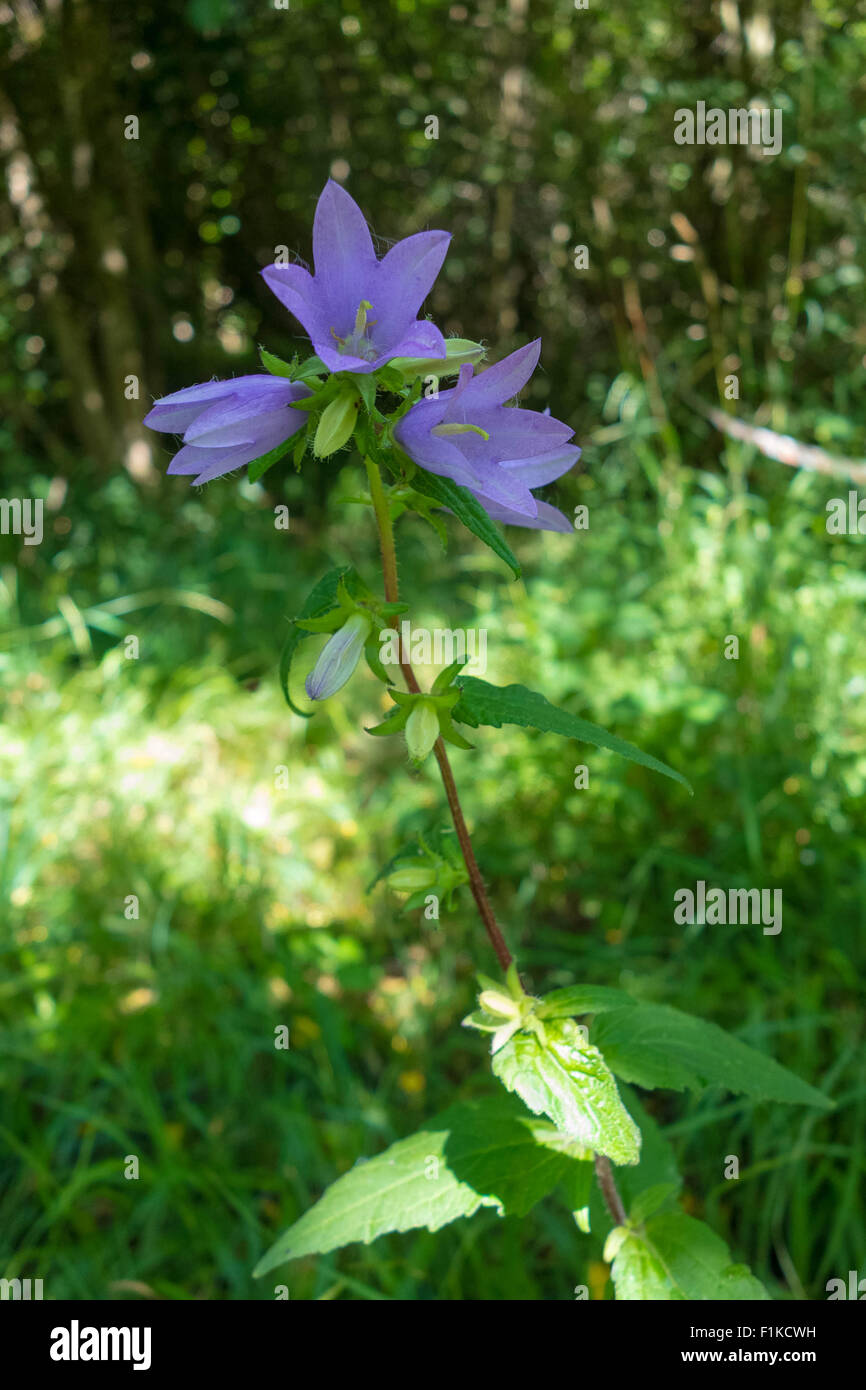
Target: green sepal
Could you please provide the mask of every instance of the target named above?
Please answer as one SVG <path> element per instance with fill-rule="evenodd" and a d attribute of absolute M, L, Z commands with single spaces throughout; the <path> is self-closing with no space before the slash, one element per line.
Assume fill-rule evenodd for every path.
<path fill-rule="evenodd" d="M 253 483 L 259 480 L 269 468 L 277 462 L 294 447 L 294 437 L 290 437 L 262 456 L 250 462 L 248 466 L 248 480 Z"/>
<path fill-rule="evenodd" d="M 342 607 L 337 607 L 319 618 L 303 620 L 299 619 L 294 620 L 297 627 L 308 633 L 315 633 L 334 632 L 345 622 L 345 616 Z"/>
<path fill-rule="evenodd" d="M 384 721 L 378 725 L 371 728 L 365 728 L 366 733 L 376 736 L 385 736 L 399 732 L 404 728 L 410 711 L 406 709 L 397 709 L 386 717 Z M 391 691 L 392 695 L 397 692 Z"/>
<path fill-rule="evenodd" d="M 492 1018 L 482 1010 L 478 1010 L 466 1016 L 461 1022 L 461 1026 L 470 1028 L 484 1032 L 495 1033 L 500 1026 L 500 1022 Z"/>
<path fill-rule="evenodd" d="M 365 644 L 364 651 L 365 659 L 370 670 L 377 678 L 387 685 L 392 684 L 392 678 L 387 672 L 379 657 L 379 649 L 376 637 L 372 635 Z"/>
<path fill-rule="evenodd" d="M 329 370 L 324 362 L 318 356 L 314 355 L 305 360 L 296 371 L 294 379 L 300 381 L 307 381 L 327 374 Z"/>
<path fill-rule="evenodd" d="M 308 396 L 295 403 L 293 407 L 308 413 L 312 413 L 334 399 L 337 390 L 333 377 L 322 384 L 317 381 L 313 383 L 317 388 Z"/>
<path fill-rule="evenodd" d="M 375 402 L 377 385 L 374 375 L 367 373 L 347 373 L 361 398 L 368 414 L 372 414 Z"/>
<path fill-rule="evenodd" d="M 522 1000 L 526 995 L 521 982 L 516 962 L 512 960 L 506 972 L 506 984 L 510 992 L 515 999 Z"/>
<path fill-rule="evenodd" d="M 436 694 L 445 693 L 452 684 L 455 677 L 460 671 L 466 663 L 463 661 L 457 660 L 442 670 L 436 678 L 432 687 L 432 692 Z"/>
<path fill-rule="evenodd" d="M 440 713 L 439 725 L 441 738 L 450 744 L 464 750 L 474 750 L 475 746 L 463 737 L 456 729 L 453 724 L 447 716 L 443 717 Z"/>
<path fill-rule="evenodd" d="M 290 379 L 298 379 L 296 375 L 299 360 L 296 355 L 289 363 L 259 345 L 259 354 L 261 362 L 266 371 L 273 375 Z"/>
<path fill-rule="evenodd" d="M 401 392 L 406 384 L 404 377 L 400 370 L 393 367 L 389 364 L 385 364 L 376 370 L 374 375 L 385 389 L 392 392 Z"/>
<path fill-rule="evenodd" d="M 296 471 L 300 471 L 302 462 L 309 440 L 307 429 L 299 433 L 297 444 L 295 446 L 293 456 L 293 463 Z"/>

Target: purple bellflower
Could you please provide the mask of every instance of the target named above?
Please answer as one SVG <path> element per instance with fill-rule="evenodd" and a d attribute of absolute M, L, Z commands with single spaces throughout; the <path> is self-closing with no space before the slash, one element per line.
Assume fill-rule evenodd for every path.
<path fill-rule="evenodd" d="M 183 435 L 184 444 L 168 467 L 167 474 L 194 474 L 193 484 L 202 484 L 262 457 L 304 427 L 309 416 L 291 408 L 292 403 L 310 394 L 308 386 L 275 376 L 255 374 L 224 381 L 213 381 L 181 389 L 157 401 L 143 421 L 154 430 Z"/>
<path fill-rule="evenodd" d="M 541 343 L 540 338 L 476 375 L 472 365 L 462 366 L 456 387 L 415 404 L 399 422 L 393 438 L 415 463 L 470 489 L 493 519 L 524 527 L 565 532 L 573 529 L 570 520 L 554 506 L 537 500 L 530 491 L 561 476 L 575 464 L 582 451 L 568 442 L 574 433 L 568 425 L 542 413 L 504 404 L 515 397 L 538 363 Z"/>
<path fill-rule="evenodd" d="M 317 355 L 331 371 L 371 372 L 395 357 L 445 358 L 445 344 L 441 332 L 431 322 L 415 318 L 441 267 L 451 236 L 440 229 L 419 233 L 397 242 L 379 262 L 364 216 L 347 191 L 330 179 L 317 202 L 313 231 L 314 276 L 300 265 L 270 265 L 261 272 L 270 289 L 301 323 L 311 340 Z"/>

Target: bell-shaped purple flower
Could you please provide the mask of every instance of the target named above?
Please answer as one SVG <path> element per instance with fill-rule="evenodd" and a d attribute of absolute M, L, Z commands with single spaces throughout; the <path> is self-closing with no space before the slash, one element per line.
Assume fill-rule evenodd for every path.
<path fill-rule="evenodd" d="M 224 381 L 213 381 L 181 389 L 157 401 L 143 421 L 154 430 L 183 435 L 184 445 L 168 466 L 168 474 L 194 474 L 193 484 L 203 484 L 263 456 L 291 437 L 306 424 L 308 417 L 304 412 L 292 409 L 292 403 L 310 394 L 308 386 L 275 376 L 255 374 Z"/>
<path fill-rule="evenodd" d="M 580 456 L 580 448 L 567 442 L 574 435 L 571 427 L 547 414 L 504 404 L 514 398 L 533 372 L 540 354 L 540 338 L 476 375 L 472 365 L 462 366 L 456 387 L 433 398 L 420 401 L 407 412 L 394 431 L 394 439 L 416 464 L 470 489 L 493 519 L 535 529 L 571 531 L 571 523 L 561 511 L 533 497 L 531 489 L 549 483 L 569 470 Z"/>
<path fill-rule="evenodd" d="M 371 372 L 394 357 L 445 357 L 445 343 L 439 330 L 431 323 L 416 316 L 442 265 L 451 235 L 438 230 L 419 233 L 396 243 L 379 262 L 364 216 L 348 192 L 330 179 L 318 200 L 313 227 L 314 276 L 299 265 L 270 265 L 261 272 L 270 289 L 301 323 L 311 339 L 315 352 L 331 371 Z"/>

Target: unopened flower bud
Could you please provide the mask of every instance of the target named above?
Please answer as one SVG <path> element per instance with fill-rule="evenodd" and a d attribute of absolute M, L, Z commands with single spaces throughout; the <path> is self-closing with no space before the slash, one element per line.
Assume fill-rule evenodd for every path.
<path fill-rule="evenodd" d="M 435 886 L 436 878 L 435 870 L 430 864 L 400 866 L 387 876 L 387 882 L 392 889 L 401 892 L 416 892 Z"/>
<path fill-rule="evenodd" d="M 325 700 L 334 694 L 349 680 L 357 665 L 372 627 L 371 619 L 360 613 L 350 617 L 343 627 L 332 635 L 323 649 L 313 670 L 306 679 L 305 686 L 308 697 L 313 701 Z"/>
<path fill-rule="evenodd" d="M 420 762 L 427 757 L 439 735 L 439 721 L 434 705 L 422 699 L 414 704 L 406 722 L 405 733 L 409 753 L 414 762 Z"/>
<path fill-rule="evenodd" d="M 359 404 L 357 393 L 351 390 L 341 394 L 329 403 L 323 411 L 318 424 L 314 440 L 314 454 L 320 458 L 328 457 L 346 444 L 350 438 L 354 429 L 357 417 Z"/>
<path fill-rule="evenodd" d="M 520 1016 L 520 1006 L 515 1000 L 498 991 L 484 990 L 479 994 L 479 1003 L 487 1013 L 506 1018 L 516 1018 Z"/>
<path fill-rule="evenodd" d="M 446 358 L 393 358 L 389 365 L 401 372 L 406 380 L 429 375 L 444 376 L 456 374 L 464 363 L 478 363 L 485 357 L 485 350 L 482 345 L 467 339 L 454 338 L 446 340 Z"/>

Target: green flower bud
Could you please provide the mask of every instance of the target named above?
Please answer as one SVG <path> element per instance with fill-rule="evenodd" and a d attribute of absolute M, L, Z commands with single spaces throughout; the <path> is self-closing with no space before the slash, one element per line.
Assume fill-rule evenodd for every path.
<path fill-rule="evenodd" d="M 433 888 L 436 881 L 435 869 L 429 865 L 425 866 L 420 864 L 398 867 L 387 876 L 387 882 L 395 890 L 401 892 L 417 892 L 427 888 Z"/>
<path fill-rule="evenodd" d="M 439 720 L 434 704 L 425 700 L 419 700 L 414 703 L 405 725 L 405 735 L 410 756 L 416 763 L 425 760 L 439 735 Z"/>
<path fill-rule="evenodd" d="M 430 375 L 437 376 L 457 374 L 464 363 L 479 363 L 486 354 L 483 346 L 473 341 L 459 338 L 446 339 L 446 359 L 395 358 L 387 365 L 400 371 L 406 381 Z"/>
<path fill-rule="evenodd" d="M 515 1000 L 496 990 L 483 990 L 479 995 L 479 1003 L 486 1012 L 495 1016 L 511 1019 L 519 1017 L 521 1012 L 520 1006 Z"/>
<path fill-rule="evenodd" d="M 357 392 L 353 389 L 348 392 L 343 392 L 328 404 L 323 411 L 317 427 L 314 442 L 314 454 L 321 458 L 327 457 L 335 452 L 348 442 L 353 432 L 358 414 L 359 402 Z"/>

